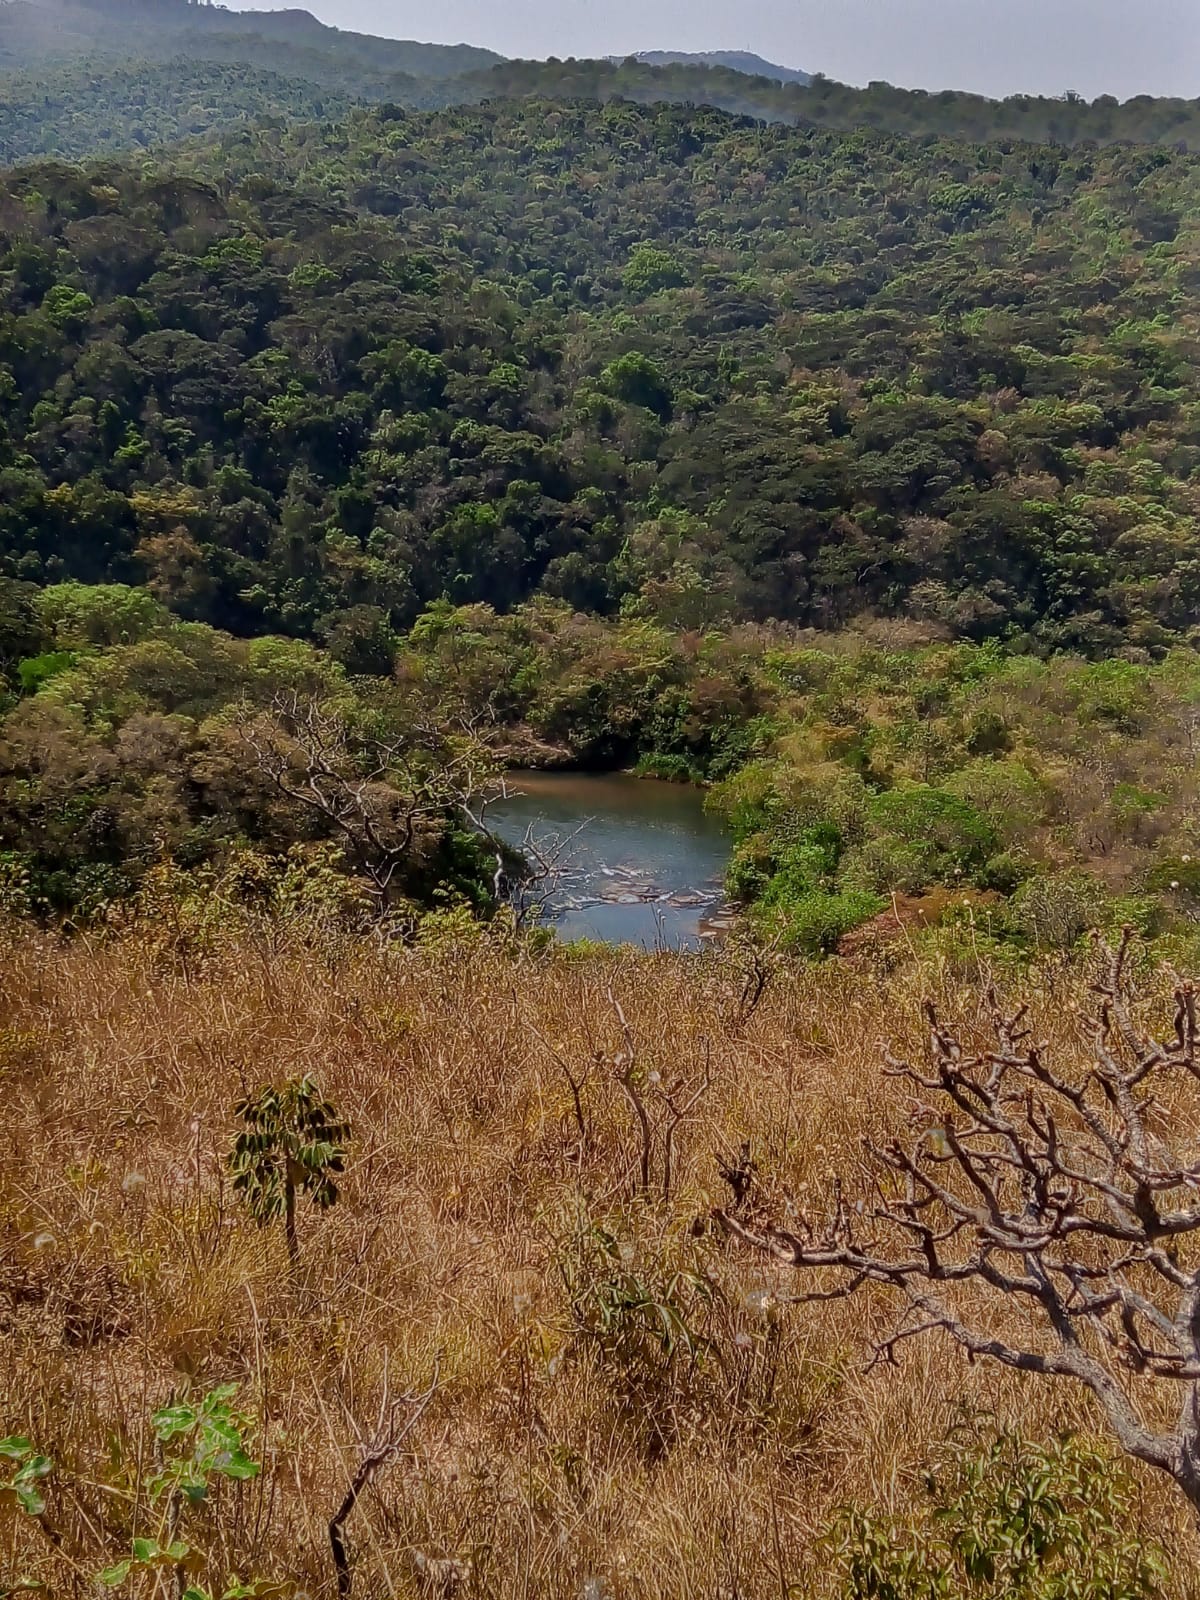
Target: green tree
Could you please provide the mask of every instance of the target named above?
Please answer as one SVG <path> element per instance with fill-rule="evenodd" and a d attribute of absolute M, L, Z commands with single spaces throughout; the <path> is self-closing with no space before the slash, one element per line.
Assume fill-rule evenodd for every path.
<path fill-rule="evenodd" d="M 343 1172 L 351 1130 L 309 1077 L 291 1080 L 281 1088 L 268 1087 L 235 1105 L 235 1113 L 244 1125 L 228 1161 L 235 1191 L 241 1195 L 260 1227 L 282 1217 L 289 1258 L 294 1265 L 299 1259 L 295 1215 L 297 1194 L 304 1194 L 319 1211 L 331 1208 L 340 1196 L 335 1178 Z"/>

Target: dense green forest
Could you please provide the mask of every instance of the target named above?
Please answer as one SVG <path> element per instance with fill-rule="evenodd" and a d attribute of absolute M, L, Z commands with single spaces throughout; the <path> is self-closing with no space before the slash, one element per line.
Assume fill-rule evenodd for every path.
<path fill-rule="evenodd" d="M 174 35 L 152 59 L 116 59 L 104 53 L 36 62 L 4 74 L 0 118 L 0 160 L 15 161 L 50 153 L 74 158 L 219 134 L 238 118 L 343 116 L 342 106 L 385 102 L 413 110 L 474 105 L 499 99 L 627 101 L 648 105 L 709 106 L 766 122 L 847 131 L 864 128 L 967 141 L 1016 140 L 1074 145 L 1161 145 L 1173 150 L 1200 149 L 1200 103 L 1145 98 L 1125 103 L 1021 97 L 999 102 L 960 93 L 931 94 L 878 84 L 862 91 L 818 78 L 807 88 L 749 76 L 733 68 L 627 62 L 514 62 L 453 76 L 429 74 L 419 56 L 402 71 L 365 56 L 328 54 L 322 45 L 295 46 L 255 35 L 223 34 L 190 41 L 191 54 L 178 54 Z M 139 42 L 139 58 L 151 53 Z"/>
<path fill-rule="evenodd" d="M 859 89 L 816 75 L 810 85 L 783 83 L 722 68 L 673 65 L 654 67 L 633 59 L 622 62 L 505 62 L 466 81 L 483 81 L 486 95 L 578 97 L 708 105 L 768 121 L 849 131 L 860 128 L 971 141 L 1033 141 L 1077 145 L 1120 143 L 1161 144 L 1180 149 L 1200 147 L 1200 102 L 1141 96 L 1122 103 L 1107 95 L 1090 102 L 1066 88 L 1062 97 L 1015 95 L 1000 101 L 965 92 L 912 90 L 880 82 Z"/>
<path fill-rule="evenodd" d="M 0 190 L 7 306 L 0 336 L 6 426 L 0 554 L 13 578 L 141 581 L 186 616 L 232 630 L 330 638 L 350 614 L 399 629 L 440 596 L 509 607 L 540 591 L 603 614 L 635 600 L 681 626 L 741 618 L 833 627 L 867 610 L 932 620 L 957 635 L 1094 649 L 1163 647 L 1192 627 L 1197 437 L 1194 293 L 1199 162 L 1159 152 L 1003 149 L 795 131 L 679 109 L 524 105 L 420 116 L 383 109 L 347 122 L 235 132 L 218 150 L 147 167 L 23 167 Z"/>
<path fill-rule="evenodd" d="M 342 95 L 305 79 L 286 78 L 279 73 L 244 64 L 176 60 L 163 63 L 65 63 L 49 74 L 11 73 L 4 78 L 4 102 L 0 109 L 0 163 L 9 164 L 34 156 L 48 155 L 75 159 L 96 154 L 165 145 L 178 141 L 211 137 L 240 120 L 262 121 L 269 118 L 342 119 L 361 97 Z M 420 82 L 413 78 L 407 100 L 420 104 Z M 394 80 L 388 87 L 392 96 L 398 93 Z"/>

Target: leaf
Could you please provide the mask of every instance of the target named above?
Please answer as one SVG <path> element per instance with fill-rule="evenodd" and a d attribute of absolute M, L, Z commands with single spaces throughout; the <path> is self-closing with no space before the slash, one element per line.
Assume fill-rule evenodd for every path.
<path fill-rule="evenodd" d="M 134 1538 L 132 1542 L 133 1558 L 138 1563 L 147 1564 L 156 1559 L 161 1552 L 156 1540 L 141 1538 Z"/>
<path fill-rule="evenodd" d="M 98 1575 L 99 1582 L 107 1587 L 114 1588 L 123 1583 L 128 1577 L 134 1564 L 132 1558 L 128 1558 L 123 1561 L 102 1571 Z"/>
<path fill-rule="evenodd" d="M 240 1430 L 232 1421 L 220 1416 L 206 1418 L 200 1430 L 200 1436 L 197 1446 L 197 1456 L 207 1456 L 223 1449 L 235 1449 L 240 1447 L 242 1442 Z"/>
<path fill-rule="evenodd" d="M 12 1461 L 21 1461 L 33 1453 L 33 1447 L 29 1439 L 22 1436 L 9 1436 L 0 1440 L 0 1457 Z"/>
<path fill-rule="evenodd" d="M 251 1460 L 240 1448 L 231 1454 L 227 1460 L 218 1460 L 213 1463 L 214 1470 L 226 1477 L 238 1481 L 248 1481 L 258 1476 L 261 1469 L 259 1464 Z"/>
<path fill-rule="evenodd" d="M 236 1395 L 239 1385 L 235 1382 L 230 1382 L 216 1387 L 205 1396 L 201 1406 L 202 1411 L 207 1414 L 211 1414 L 218 1406 L 222 1406 Z"/>
<path fill-rule="evenodd" d="M 46 1510 L 46 1502 L 43 1496 L 35 1489 L 18 1483 L 13 1485 L 13 1492 L 19 1505 L 26 1514 L 36 1518 Z"/>
<path fill-rule="evenodd" d="M 53 1463 L 51 1459 L 43 1455 L 34 1455 L 21 1466 L 16 1475 L 15 1482 L 20 1483 L 29 1483 L 46 1477 L 53 1471 Z"/>
<path fill-rule="evenodd" d="M 152 1424 L 159 1441 L 165 1442 L 191 1429 L 197 1421 L 197 1412 L 190 1406 L 182 1404 L 163 1407 L 152 1415 Z"/>

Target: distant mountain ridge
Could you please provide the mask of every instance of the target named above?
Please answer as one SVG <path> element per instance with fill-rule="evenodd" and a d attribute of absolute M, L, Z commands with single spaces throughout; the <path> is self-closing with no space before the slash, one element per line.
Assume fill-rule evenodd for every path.
<path fill-rule="evenodd" d="M 0 165 L 45 156 L 76 160 L 91 155 L 208 139 L 257 120 L 335 122 L 370 104 L 386 104 L 406 114 L 509 100 L 687 105 L 773 123 L 984 143 L 1011 140 L 1060 146 L 1130 144 L 1200 151 L 1200 102 L 1139 97 L 1122 105 L 1112 98 L 1012 96 L 1001 102 L 962 92 L 929 93 L 874 83 L 864 91 L 777 65 L 748 52 L 649 52 L 619 59 L 507 60 L 488 50 L 381 38 L 328 27 L 305 9 L 241 12 L 190 0 L 0 0 Z"/>
<path fill-rule="evenodd" d="M 813 75 L 805 71 L 780 65 L 751 52 L 741 51 L 679 52 L 667 51 L 645 51 L 636 53 L 633 59 L 648 66 L 702 66 L 724 68 L 750 76 L 761 77 L 780 83 L 791 83 L 807 87 L 813 80 Z M 613 56 L 612 60 L 628 59 Z"/>
<path fill-rule="evenodd" d="M 305 9 L 243 12 L 186 0 L 0 0 L 0 69 L 29 70 L 53 61 L 84 56 L 127 59 L 162 60 L 168 57 L 236 61 L 354 93 L 361 92 L 359 80 L 397 74 L 436 81 L 455 80 L 499 63 L 505 58 L 489 50 L 464 44 L 445 45 L 370 36 L 328 26 Z"/>

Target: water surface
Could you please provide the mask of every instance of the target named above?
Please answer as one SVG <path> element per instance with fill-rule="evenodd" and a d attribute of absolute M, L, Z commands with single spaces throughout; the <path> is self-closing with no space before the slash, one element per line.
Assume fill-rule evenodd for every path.
<path fill-rule="evenodd" d="M 721 886 L 729 855 L 729 841 L 721 825 L 703 811 L 703 793 L 694 787 L 620 775 L 533 772 L 513 774 L 509 783 L 520 792 L 488 809 L 488 825 L 504 840 L 519 847 L 531 825 L 540 839 L 565 842 L 564 871 L 555 879 L 541 918 L 565 939 L 588 938 L 605 942 L 696 949 L 727 926 Z"/>

